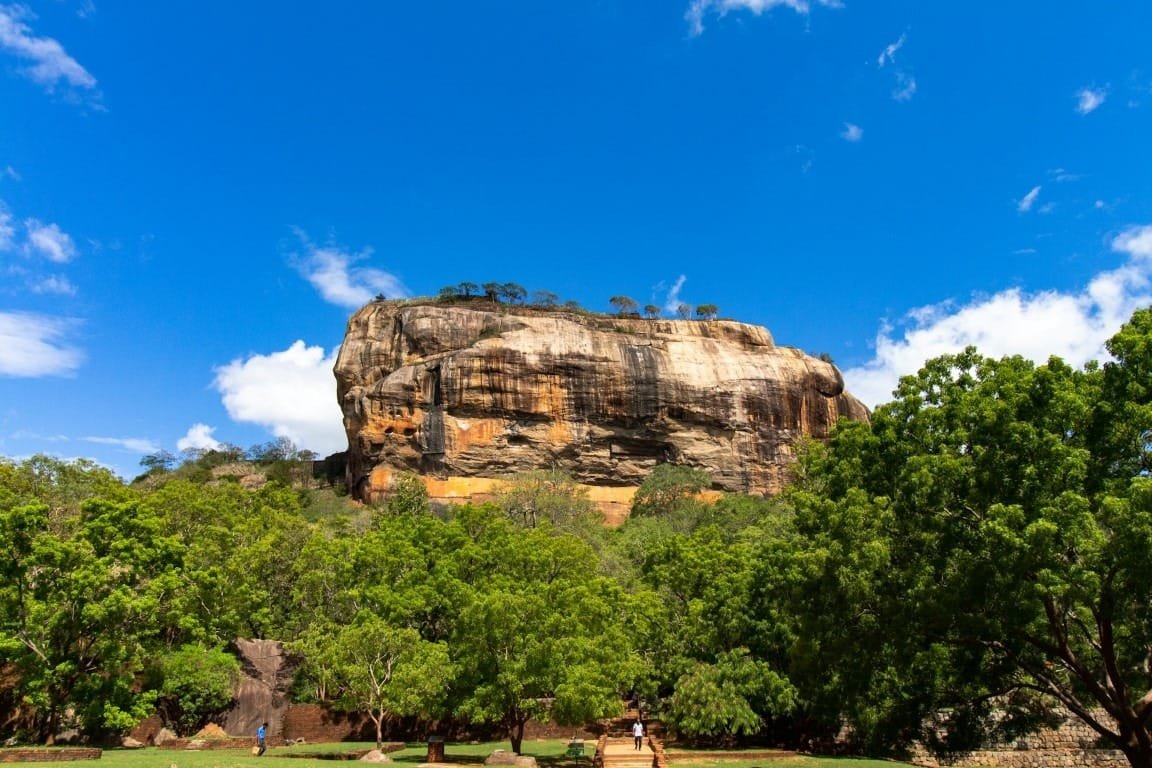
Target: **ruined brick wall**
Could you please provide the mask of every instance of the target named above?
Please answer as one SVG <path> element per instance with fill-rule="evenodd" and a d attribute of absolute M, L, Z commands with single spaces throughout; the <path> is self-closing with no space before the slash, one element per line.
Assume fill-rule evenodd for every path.
<path fill-rule="evenodd" d="M 346 741 L 366 741 L 375 739 L 374 725 L 366 716 L 359 714 L 338 712 L 316 705 L 290 705 L 283 716 L 281 733 L 285 741 L 294 742 L 302 739 L 308 743 L 328 743 Z"/>
<path fill-rule="evenodd" d="M 33 762 L 72 761 L 83 760 L 96 760 L 101 758 L 102 750 L 97 748 L 6 748 L 0 750 L 0 763 Z"/>

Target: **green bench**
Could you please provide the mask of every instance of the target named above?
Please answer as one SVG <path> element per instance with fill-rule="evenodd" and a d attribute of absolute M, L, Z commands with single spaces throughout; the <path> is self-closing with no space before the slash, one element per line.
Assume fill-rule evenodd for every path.
<path fill-rule="evenodd" d="M 568 744 L 565 756 L 569 757 L 579 758 L 584 756 L 584 743 L 582 739 L 573 738 Z"/>

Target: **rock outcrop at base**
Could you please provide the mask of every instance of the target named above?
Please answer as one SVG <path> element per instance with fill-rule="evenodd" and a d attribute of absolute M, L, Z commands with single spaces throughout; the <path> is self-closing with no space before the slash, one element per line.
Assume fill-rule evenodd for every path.
<path fill-rule="evenodd" d="M 684 463 L 707 471 L 718 489 L 760 494 L 781 489 L 798 440 L 826 437 L 837 418 L 868 419 L 868 410 L 844 389 L 843 379 L 836 367 L 793 348 L 776 346 L 766 328 L 730 321 L 648 320 L 499 305 L 485 301 L 452 304 L 382 301 L 365 306 L 351 317 L 334 371 L 349 444 L 347 481 L 354 496 L 365 501 L 380 501 L 397 471 L 416 471 L 457 497 L 486 492 L 494 480 L 533 469 L 561 468 L 592 489 L 619 489 L 622 499 L 660 462 Z"/>

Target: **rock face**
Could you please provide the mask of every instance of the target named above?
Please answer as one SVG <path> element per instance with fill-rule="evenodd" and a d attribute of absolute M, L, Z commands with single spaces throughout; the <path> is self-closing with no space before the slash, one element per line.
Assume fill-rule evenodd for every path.
<path fill-rule="evenodd" d="M 364 501 L 379 501 L 397 470 L 424 474 L 434 497 L 468 496 L 489 491 L 494 479 L 533 469 L 560 468 L 594 490 L 593 500 L 624 502 L 658 462 L 685 463 L 707 471 L 718 489 L 758 493 L 779 491 L 798 439 L 825 437 L 837 418 L 868 419 L 867 408 L 845 391 L 837 368 L 792 348 L 776 346 L 766 328 L 728 321 L 650 320 L 496 305 L 484 300 L 458 304 L 377 301 L 362 308 L 351 317 L 334 371 L 349 444 L 348 481 L 353 494 Z"/>

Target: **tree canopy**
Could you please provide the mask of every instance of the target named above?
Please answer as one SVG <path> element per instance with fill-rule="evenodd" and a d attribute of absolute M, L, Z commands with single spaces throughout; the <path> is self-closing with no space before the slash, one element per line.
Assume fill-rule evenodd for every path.
<path fill-rule="evenodd" d="M 1152 310 L 1142 310 L 1108 343 L 1115 360 L 1075 370 L 1055 357 L 1039 367 L 1016 356 L 993 361 L 972 350 L 931 360 L 917 375 L 902 379 L 894 401 L 876 410 L 870 424 L 843 424 L 830 444 L 807 457 L 803 483 L 793 495 L 799 535 L 785 570 L 773 575 L 795 598 L 798 638 L 794 652 L 820 707 L 849 715 L 874 749 L 924 735 L 922 725 L 933 713 L 947 712 L 947 736 L 934 745 L 944 751 L 966 751 L 994 736 L 1008 737 L 1044 722 L 1058 704 L 1085 722 L 1138 766 L 1152 766 L 1152 654 L 1152 611 L 1145 582 L 1152 563 L 1152 479 L 1148 475 Z"/>

